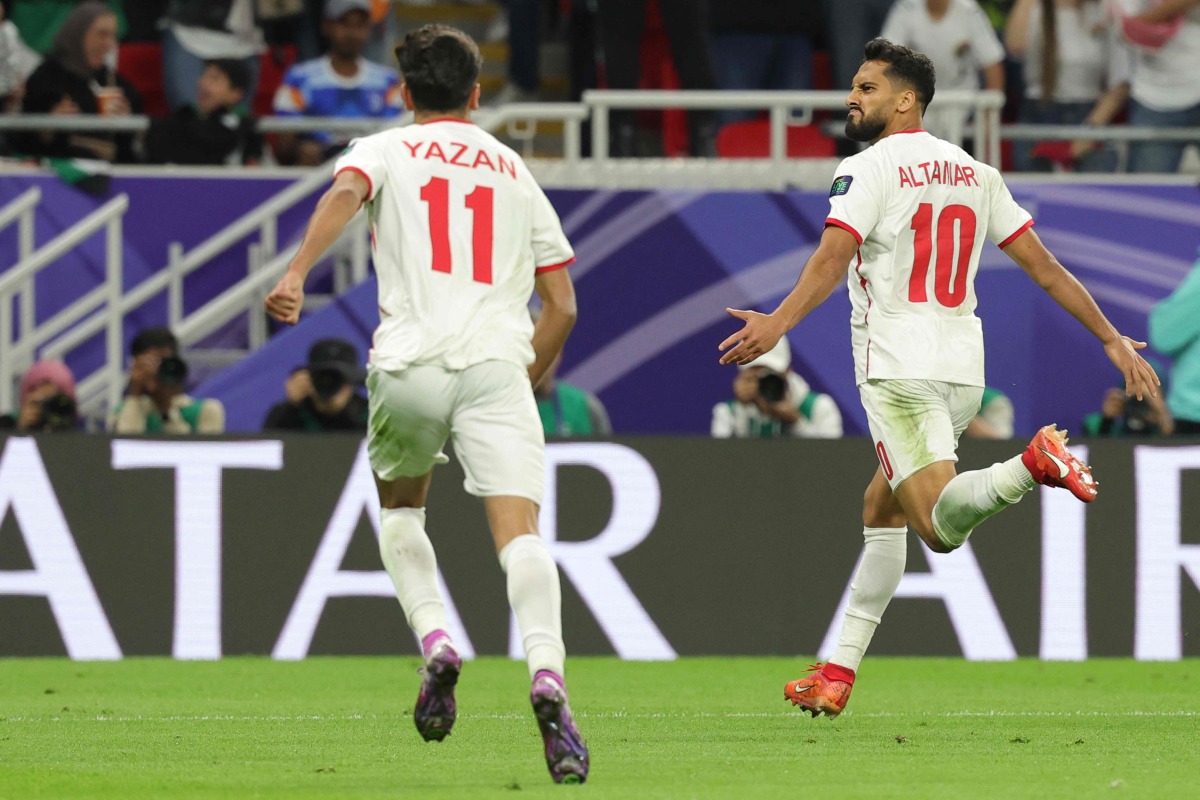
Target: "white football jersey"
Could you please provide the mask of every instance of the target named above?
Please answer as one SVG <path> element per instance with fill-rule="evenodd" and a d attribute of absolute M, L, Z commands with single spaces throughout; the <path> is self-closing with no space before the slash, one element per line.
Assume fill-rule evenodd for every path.
<path fill-rule="evenodd" d="M 852 335 L 857 384 L 874 379 L 922 379 L 984 387 L 984 354 L 981 322 L 974 314 L 977 303 L 973 286 L 986 236 L 1002 248 L 1034 224 L 1029 214 L 1015 202 L 997 170 L 972 158 L 965 151 L 924 131 L 906 131 L 885 137 L 872 147 L 841 162 L 830 193 L 831 211 L 825 224 L 839 226 L 853 234 L 861 246 L 850 268 L 848 281 L 852 303 Z"/>
<path fill-rule="evenodd" d="M 575 259 L 556 212 L 518 154 L 469 121 L 447 119 L 392 129 L 354 140 L 336 163 L 335 174 L 351 169 L 363 175 L 370 184 L 367 202 L 379 291 L 380 324 L 374 335 L 370 360 L 378 368 L 396 372 L 419 362 L 457 371 L 488 360 L 510 361 L 525 367 L 535 359 L 531 341 L 533 328 L 528 309 L 536 273 L 564 267 Z"/>

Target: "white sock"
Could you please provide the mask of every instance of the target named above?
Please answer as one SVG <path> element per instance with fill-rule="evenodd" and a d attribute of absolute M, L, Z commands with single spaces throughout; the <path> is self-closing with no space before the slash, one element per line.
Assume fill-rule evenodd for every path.
<path fill-rule="evenodd" d="M 539 670 L 549 670 L 560 676 L 564 674 L 565 651 L 561 631 L 561 591 L 557 566 L 541 538 L 536 533 L 517 536 L 500 551 L 499 558 L 502 568 L 507 576 L 507 591 L 510 604 L 516 616 L 522 638 L 531 679 Z"/>
<path fill-rule="evenodd" d="M 932 511 L 932 520 L 935 532 L 940 540 L 951 549 L 961 546 L 976 527 L 995 513 L 1017 502 L 1036 485 L 1019 455 L 1004 462 L 994 464 L 986 469 L 964 472 L 952 479 L 943 490 Z"/>
<path fill-rule="evenodd" d="M 833 664 L 856 671 L 887 606 L 894 594 L 905 571 L 907 546 L 907 527 L 895 528 L 877 528 L 865 527 L 864 531 L 865 547 L 857 570 L 852 581 L 850 594 L 837 647 L 829 660 Z"/>
<path fill-rule="evenodd" d="M 397 509 L 383 509 L 381 513 L 380 549 L 382 560 L 395 586 L 398 598 L 410 627 L 421 640 L 433 631 L 447 628 L 445 608 L 440 594 L 435 553 L 424 526 L 426 516 L 425 509 L 401 508 Z"/>

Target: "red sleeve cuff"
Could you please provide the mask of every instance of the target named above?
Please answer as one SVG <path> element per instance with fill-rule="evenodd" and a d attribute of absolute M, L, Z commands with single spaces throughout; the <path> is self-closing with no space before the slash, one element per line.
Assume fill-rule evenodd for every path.
<path fill-rule="evenodd" d="M 374 195 L 373 184 L 370 177 L 365 171 L 358 167 L 354 166 L 347 166 L 339 169 L 335 175 L 335 179 L 339 175 L 345 172 L 355 172 L 362 176 L 368 183 L 368 193 L 366 199 L 369 201 Z"/>
<path fill-rule="evenodd" d="M 863 238 L 854 227 L 840 220 L 830 217 L 825 220 L 825 225 L 838 227 L 845 230 L 854 236 L 854 237 L 860 246 L 863 242 Z"/>
<path fill-rule="evenodd" d="M 1034 220 L 1030 219 L 1013 233 L 997 245 L 1002 249 L 1006 247 L 1018 238 L 1022 234 L 1034 226 Z"/>
<path fill-rule="evenodd" d="M 557 264 L 536 267 L 536 274 L 540 274 L 549 272 L 564 268 L 576 261 L 575 257 L 573 256 L 569 259 Z"/>

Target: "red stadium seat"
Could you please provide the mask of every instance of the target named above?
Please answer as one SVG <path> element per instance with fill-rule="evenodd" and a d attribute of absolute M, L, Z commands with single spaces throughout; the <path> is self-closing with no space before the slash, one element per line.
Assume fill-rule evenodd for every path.
<path fill-rule="evenodd" d="M 716 144 L 718 155 L 723 158 L 765 158 L 770 156 L 770 126 L 768 120 L 749 120 L 727 124 L 719 131 Z M 836 142 L 822 133 L 817 125 L 787 126 L 787 157 L 792 158 L 829 158 L 836 156 Z"/>
<path fill-rule="evenodd" d="M 290 45 L 282 48 L 274 48 L 262 54 L 260 58 L 260 71 L 258 85 L 252 105 L 252 113 L 256 116 L 271 116 L 273 112 L 273 98 L 286 72 L 297 60 L 297 52 L 295 47 Z"/>
<path fill-rule="evenodd" d="M 118 70 L 122 77 L 130 81 L 140 94 L 143 102 L 144 113 L 150 116 L 166 116 L 169 111 L 165 96 L 162 69 L 162 48 L 159 42 L 133 42 L 120 45 L 118 56 Z"/>

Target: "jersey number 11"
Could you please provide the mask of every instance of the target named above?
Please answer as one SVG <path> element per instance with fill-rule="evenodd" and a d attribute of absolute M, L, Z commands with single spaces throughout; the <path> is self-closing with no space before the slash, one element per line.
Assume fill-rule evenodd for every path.
<path fill-rule="evenodd" d="M 491 187 L 477 186 L 465 199 L 464 205 L 473 213 L 472 231 L 473 279 L 478 283 L 493 284 L 492 260 L 493 240 L 493 201 L 494 191 Z M 434 177 L 421 188 L 420 199 L 429 204 L 429 220 L 432 249 L 432 269 L 437 272 L 452 273 L 452 260 L 449 228 L 449 183 L 447 179 Z"/>

